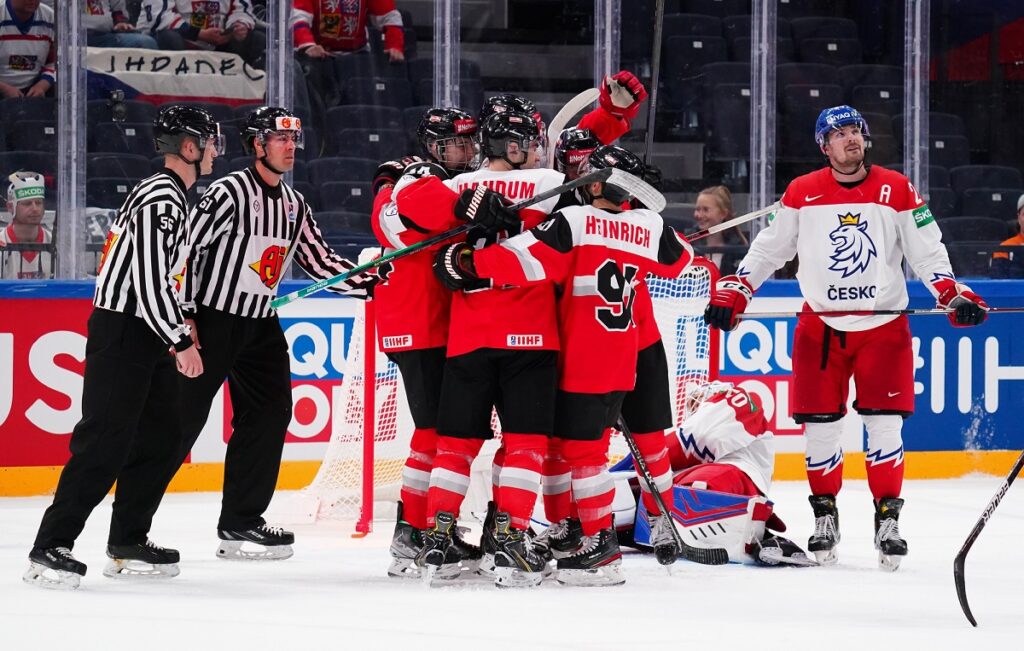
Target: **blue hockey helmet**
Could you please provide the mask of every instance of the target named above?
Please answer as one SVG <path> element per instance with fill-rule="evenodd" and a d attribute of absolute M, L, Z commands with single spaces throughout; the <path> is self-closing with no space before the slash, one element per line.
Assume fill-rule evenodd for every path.
<path fill-rule="evenodd" d="M 850 125 L 858 125 L 865 137 L 870 137 L 868 126 L 866 121 L 858 110 L 848 105 L 841 105 L 825 109 L 820 113 L 815 126 L 815 140 L 820 147 L 824 146 L 829 131 Z"/>

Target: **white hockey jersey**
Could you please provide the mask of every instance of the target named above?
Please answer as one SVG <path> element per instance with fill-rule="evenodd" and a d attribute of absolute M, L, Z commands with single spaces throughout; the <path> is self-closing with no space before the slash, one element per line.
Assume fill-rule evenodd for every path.
<path fill-rule="evenodd" d="M 235 23 L 245 24 L 251 29 L 256 25 L 250 0 L 143 0 L 137 26 L 140 32 L 152 35 L 159 31 L 170 29 L 177 30 L 187 25 L 190 33 L 185 37 L 193 41 L 200 30 L 210 28 L 231 29 Z M 196 44 L 206 49 L 213 48 L 208 43 L 199 42 Z"/>
<path fill-rule="evenodd" d="M 18 89 L 25 90 L 41 79 L 48 79 L 52 84 L 56 84 L 56 56 L 54 14 L 51 8 L 41 4 L 30 19 L 24 22 L 19 21 L 10 8 L 10 3 L 4 1 L 0 6 L 0 81 L 11 85 Z"/>
<path fill-rule="evenodd" d="M 715 394 L 703 401 L 694 412 L 685 419 L 677 432 L 680 445 L 690 465 L 713 462 L 735 466 L 744 472 L 764 495 L 768 495 L 774 470 L 774 435 L 768 430 L 763 409 L 754 402 L 744 389 L 732 388 L 725 392 Z"/>
<path fill-rule="evenodd" d="M 49 279 L 53 277 L 53 260 L 52 253 L 47 251 L 14 251 L 6 247 L 0 247 L 0 279 L 8 280 L 21 279 L 26 280 Z M 17 243 L 50 244 L 53 237 L 48 229 L 40 227 L 37 238 L 29 242 L 19 242 L 16 237 L 12 226 L 0 229 L 0 243 Z"/>
<path fill-rule="evenodd" d="M 798 279 L 802 295 L 813 311 L 904 309 L 909 302 L 902 266 L 904 257 L 934 295 L 939 296 L 932 284 L 940 280 L 953 278 L 952 268 L 938 228 L 929 209 L 909 180 L 903 174 L 877 166 L 871 166 L 866 178 L 854 188 L 846 188 L 835 180 L 828 167 L 797 178 L 788 187 L 781 200 L 782 208 L 770 218 L 770 225 L 754 239 L 737 272 L 756 289 L 780 267 L 798 254 L 799 260 Z M 873 328 L 894 320 L 897 316 L 873 315 L 823 318 L 829 326 L 841 331 L 860 331 Z"/>

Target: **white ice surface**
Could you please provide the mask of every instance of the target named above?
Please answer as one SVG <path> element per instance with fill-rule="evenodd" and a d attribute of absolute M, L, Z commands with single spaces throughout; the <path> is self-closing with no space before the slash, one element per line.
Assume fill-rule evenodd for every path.
<path fill-rule="evenodd" d="M 649 556 L 626 554 L 627 585 L 615 588 L 567 588 L 551 583 L 534 590 L 499 590 L 480 580 L 438 590 L 384 576 L 391 525 L 381 521 L 372 535 L 361 540 L 350 539 L 351 525 L 332 523 L 296 527 L 296 554 L 291 560 L 269 563 L 225 562 L 214 557 L 219 494 L 171 494 L 164 500 L 153 531 L 153 541 L 182 550 L 181 576 L 167 581 L 115 581 L 102 576 L 109 501 L 96 510 L 74 551 L 90 569 L 77 592 L 44 591 L 21 583 L 27 554 L 48 498 L 0 498 L 0 650 L 76 648 L 85 649 L 409 649 L 740 649 L 756 651 L 779 649 L 1007 650 L 1024 648 L 1024 486 L 1012 488 L 971 551 L 967 567 L 968 596 L 981 627 L 972 629 L 960 611 L 953 586 L 952 559 L 1001 480 L 988 476 L 955 481 L 907 481 L 901 530 L 910 543 L 910 555 L 895 575 L 878 571 L 872 543 L 872 512 L 865 482 L 847 482 L 839 501 L 842 536 L 839 565 L 831 568 L 769 569 L 744 566 L 705 567 L 679 562 L 670 576 Z M 812 525 L 804 483 L 777 483 L 773 497 L 793 539 L 804 547 Z"/>

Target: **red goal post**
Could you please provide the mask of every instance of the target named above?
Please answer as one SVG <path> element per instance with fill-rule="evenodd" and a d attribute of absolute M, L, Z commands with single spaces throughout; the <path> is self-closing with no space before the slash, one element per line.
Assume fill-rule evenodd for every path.
<path fill-rule="evenodd" d="M 398 499 L 402 472 L 413 427 L 398 369 L 378 348 L 374 326 L 373 301 L 367 301 L 356 317 L 349 351 L 346 357 L 341 396 L 343 404 L 334 410 L 343 420 L 336 426 L 319 471 L 313 481 L 304 491 L 316 519 L 354 520 L 357 534 L 367 534 L 372 528 L 375 502 L 393 502 Z M 648 277 L 647 281 L 668 359 L 674 398 L 673 412 L 676 427 L 685 415 L 685 397 L 688 385 L 716 379 L 719 355 L 718 332 L 704 325 L 702 315 L 719 272 L 711 261 L 699 257 L 676 279 Z M 611 457 L 616 460 L 625 454 L 625 442 L 612 440 Z M 374 378 L 373 382 L 365 382 L 363 378 Z"/>

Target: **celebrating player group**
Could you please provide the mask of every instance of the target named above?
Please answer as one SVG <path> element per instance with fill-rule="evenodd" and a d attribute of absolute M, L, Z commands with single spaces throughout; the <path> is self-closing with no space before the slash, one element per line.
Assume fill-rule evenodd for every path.
<path fill-rule="evenodd" d="M 726 382 L 687 386 L 682 425 L 674 424 L 667 357 L 646 283 L 649 277 L 676 278 L 693 262 L 692 246 L 653 210 L 660 172 L 614 142 L 628 131 L 648 93 L 636 77 L 624 70 L 602 82 L 598 107 L 548 144 L 540 115 L 528 98 L 507 94 L 490 97 L 476 115 L 455 107 L 426 110 L 416 130 L 421 152 L 380 165 L 373 179 L 372 228 L 386 254 L 419 244 L 456 228 L 459 233 L 332 287 L 357 298 L 374 291 L 379 346 L 400 370 L 415 428 L 404 470 L 388 575 L 442 585 L 479 573 L 502 587 L 534 587 L 550 577 L 567 586 L 608 586 L 624 583 L 620 543 L 652 549 L 663 565 L 686 553 L 676 526 L 689 526 L 675 504 L 721 505 L 695 546 L 725 551 L 729 560 L 800 566 L 836 563 L 840 538 L 837 501 L 842 482 L 840 431 L 851 376 L 868 434 L 867 473 L 875 505 L 875 542 L 883 569 L 896 569 L 908 548 L 898 529 L 904 461 L 900 426 L 913 410 L 913 357 L 907 317 L 870 314 L 907 307 L 903 258 L 926 283 L 955 326 L 977 325 L 986 318 L 986 302 L 956 280 L 930 211 L 905 176 L 865 162 L 866 121 L 849 105 L 823 110 L 813 133 L 828 166 L 793 181 L 734 275 L 718 280 L 703 317 L 711 327 L 732 330 L 763 280 L 799 253 L 801 291 L 806 301 L 793 342 L 795 420 L 806 424 L 808 473 L 815 524 L 808 555 L 790 540 L 768 497 L 774 466 L 774 438 L 753 395 Z M 76 587 L 86 568 L 70 552 L 90 512 L 117 480 L 107 576 L 176 576 L 179 553 L 150 542 L 147 532 L 163 491 L 199 434 L 219 385 L 227 376 L 235 413 L 227 457 L 218 557 L 268 560 L 289 558 L 295 536 L 263 520 L 275 482 L 291 408 L 287 348 L 272 302 L 292 258 L 314 279 L 328 279 L 354 267 L 326 244 L 303 197 L 282 181 L 302 143 L 301 121 L 285 109 L 263 106 L 248 117 L 242 134 L 254 165 L 215 182 L 193 209 L 184 194 L 222 149 L 219 126 L 200 109 L 178 108 L 157 118 L 157 147 L 168 167 L 133 190 L 108 237 L 89 331 L 82 421 L 71 436 L 72 455 L 30 555 L 26 581 L 47 587 Z M 474 459 L 499 426 L 501 441 L 493 463 L 493 492 L 478 545 L 466 541 L 458 525 Z M 607 467 L 612 428 L 625 431 L 638 458 Z M 539 493 L 548 526 L 539 532 L 530 525 Z"/>

